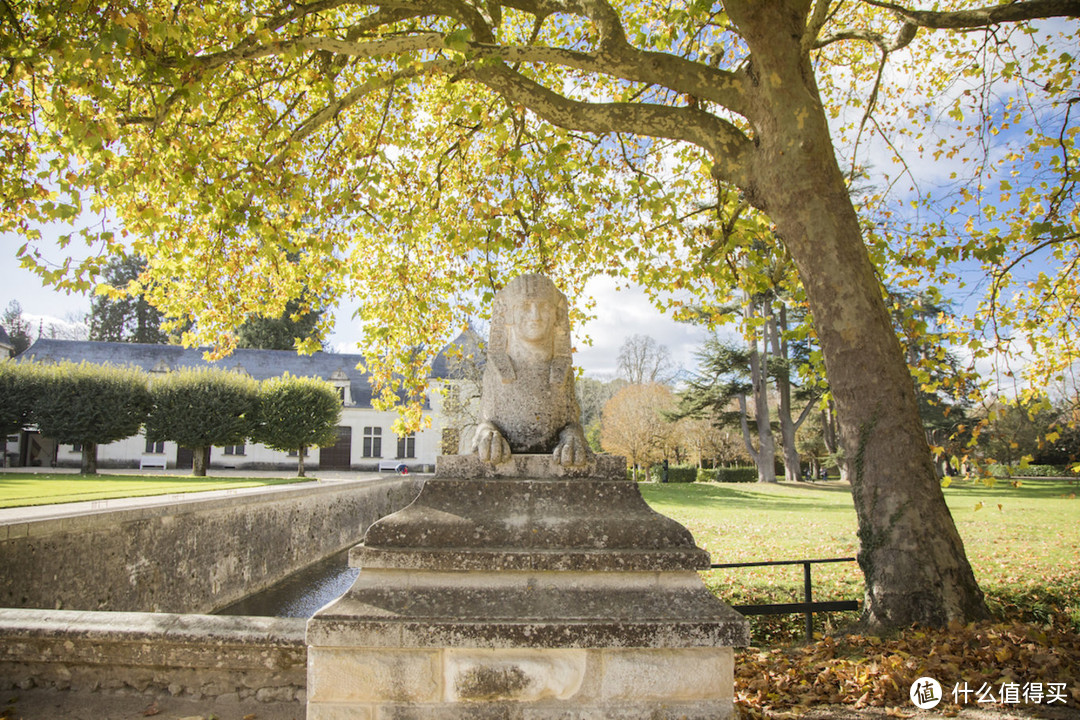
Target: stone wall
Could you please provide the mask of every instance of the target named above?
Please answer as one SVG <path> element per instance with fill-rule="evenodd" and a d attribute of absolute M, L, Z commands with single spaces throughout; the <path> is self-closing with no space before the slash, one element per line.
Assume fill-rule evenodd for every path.
<path fill-rule="evenodd" d="M 0 690 L 43 687 L 75 692 L 109 691 L 169 694 L 207 698 L 256 699 L 263 702 L 297 702 L 301 711 L 305 697 L 306 670 L 305 619 L 11 609 L 0 609 Z"/>
<path fill-rule="evenodd" d="M 375 480 L 327 483 L 263 493 L 202 500 L 194 499 L 164 505 L 90 513 L 68 517 L 0 525 L 0 607 L 143 612 L 205 613 L 216 610 L 269 586 L 301 568 L 359 542 L 368 524 L 411 503 L 424 481 L 414 475 Z"/>

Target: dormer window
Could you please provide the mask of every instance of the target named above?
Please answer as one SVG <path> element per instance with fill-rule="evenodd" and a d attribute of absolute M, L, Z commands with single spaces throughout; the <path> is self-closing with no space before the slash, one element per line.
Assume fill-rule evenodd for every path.
<path fill-rule="evenodd" d="M 343 369 L 339 368 L 330 377 L 328 382 L 336 388 L 339 397 L 343 406 L 350 406 L 354 403 L 351 394 L 351 384 L 348 376 Z"/>

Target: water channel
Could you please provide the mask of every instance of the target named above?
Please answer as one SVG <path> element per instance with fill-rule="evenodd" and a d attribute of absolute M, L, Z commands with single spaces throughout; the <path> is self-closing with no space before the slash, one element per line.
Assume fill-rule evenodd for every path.
<path fill-rule="evenodd" d="M 309 618 L 319 609 L 343 594 L 352 584 L 359 572 L 359 568 L 349 568 L 348 563 L 348 549 L 307 567 L 291 575 L 280 582 L 263 591 L 247 597 L 217 612 L 221 615 L 247 615 L 277 617 Z"/>

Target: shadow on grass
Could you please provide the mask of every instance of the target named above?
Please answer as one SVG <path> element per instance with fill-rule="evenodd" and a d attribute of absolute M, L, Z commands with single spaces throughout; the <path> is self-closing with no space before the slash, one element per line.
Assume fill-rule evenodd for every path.
<path fill-rule="evenodd" d="M 774 485 L 711 483 L 689 484 L 643 484 L 639 486 L 644 497 L 651 504 L 688 510 L 758 510 L 800 512 L 853 512 L 853 507 L 849 487 L 845 484 L 827 485 L 823 483 L 808 485 L 792 483 L 779 483 Z M 784 494 L 793 488 L 797 494 Z"/>
<path fill-rule="evenodd" d="M 1015 479 L 997 479 L 991 486 L 979 480 L 953 479 L 950 485 L 944 489 L 946 496 L 956 496 L 985 497 L 989 496 L 1007 498 L 1051 499 L 1062 497 L 1067 498 L 1074 493 L 1080 495 L 1080 482 L 1067 478 L 1017 478 Z"/>

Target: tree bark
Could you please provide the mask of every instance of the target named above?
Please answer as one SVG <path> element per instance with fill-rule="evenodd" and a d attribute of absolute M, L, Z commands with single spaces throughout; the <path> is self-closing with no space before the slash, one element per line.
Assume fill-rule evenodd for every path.
<path fill-rule="evenodd" d="M 773 357 L 778 359 L 774 373 L 774 380 L 778 397 L 778 416 L 785 470 L 785 480 L 789 482 L 801 482 L 801 459 L 797 448 L 796 439 L 797 430 L 808 414 L 804 411 L 796 421 L 792 416 L 789 347 L 783 334 L 787 331 L 786 306 L 782 300 L 778 300 L 777 312 L 769 312 L 767 328 L 772 346 Z"/>
<path fill-rule="evenodd" d="M 939 626 L 953 620 L 967 621 L 986 617 L 987 609 L 939 485 L 919 414 L 914 385 L 882 297 L 882 289 L 862 239 L 858 221 L 836 158 L 809 56 L 793 38 L 803 37 L 808 3 L 750 0 L 727 3 L 730 15 L 746 39 L 754 59 L 749 72 L 754 84 L 752 115 L 760 145 L 747 198 L 771 217 L 795 262 L 807 293 L 837 410 L 859 527 L 860 548 L 858 559 L 867 583 L 862 622 L 870 627 L 902 627 L 916 622 Z"/>
<path fill-rule="evenodd" d="M 193 464 L 192 475 L 196 477 L 205 477 L 207 473 L 207 448 L 203 447 L 198 447 L 193 449 Z"/>
<path fill-rule="evenodd" d="M 764 453 L 758 448 L 754 444 L 749 427 L 747 398 L 745 394 L 739 394 L 737 398 L 740 411 L 740 427 L 744 446 L 755 465 L 758 475 L 758 482 L 769 483 L 776 483 L 774 456 L 770 455 L 768 463 Z"/>
<path fill-rule="evenodd" d="M 827 450 L 833 458 L 837 458 L 841 481 L 848 481 L 847 467 L 846 463 L 839 461 L 841 458 L 841 449 L 838 442 L 837 425 L 835 409 L 833 400 L 829 400 L 824 411 L 822 413 L 823 441 Z"/>
<path fill-rule="evenodd" d="M 97 474 L 97 443 L 83 443 L 81 453 L 81 464 L 80 473 L 86 475 L 92 475 Z"/>
<path fill-rule="evenodd" d="M 757 329 L 752 329 L 752 335 L 749 347 L 749 363 L 757 428 L 758 444 L 757 452 L 750 451 L 757 466 L 759 482 L 776 483 L 775 460 L 775 443 L 771 428 L 768 395 L 768 384 L 765 370 L 768 362 L 767 342 L 765 345 L 765 353 L 760 352 L 757 337 Z M 744 311 L 748 322 L 758 315 L 754 298 L 747 296 Z M 741 405 L 741 409 L 745 423 L 746 413 L 745 406 Z"/>
<path fill-rule="evenodd" d="M 304 460 L 304 456 L 306 452 L 306 446 L 300 446 L 298 453 L 298 477 L 306 477 L 305 471 Z"/>

